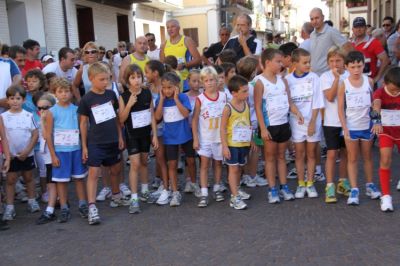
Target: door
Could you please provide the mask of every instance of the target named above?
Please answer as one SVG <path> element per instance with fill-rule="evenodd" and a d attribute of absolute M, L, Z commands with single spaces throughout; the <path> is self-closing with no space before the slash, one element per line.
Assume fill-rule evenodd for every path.
<path fill-rule="evenodd" d="M 80 6 L 77 6 L 77 16 L 78 28 L 79 44 L 81 48 L 88 42 L 91 41 L 95 41 L 94 27 L 93 24 L 93 13 L 92 8 Z"/>

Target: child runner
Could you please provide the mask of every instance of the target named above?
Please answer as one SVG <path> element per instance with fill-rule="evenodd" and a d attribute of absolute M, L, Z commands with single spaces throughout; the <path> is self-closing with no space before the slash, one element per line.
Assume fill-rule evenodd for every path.
<path fill-rule="evenodd" d="M 130 200 L 129 213 L 133 214 L 140 212 L 138 193 L 138 175 L 140 175 L 141 183 L 141 190 L 142 198 L 147 201 L 149 192 L 148 183 L 148 166 L 147 161 L 151 143 L 156 151 L 158 147 L 158 142 L 156 128 L 156 123 L 154 117 L 154 109 L 152 99 L 151 91 L 147 89 L 142 88 L 144 76 L 140 67 L 135 64 L 129 64 L 125 70 L 124 75 L 125 84 L 130 88 L 122 94 L 119 99 L 119 121 L 125 125 L 125 133 L 127 150 L 130 162 L 129 179 L 132 193 Z M 153 130 L 153 136 L 150 135 Z"/>
<path fill-rule="evenodd" d="M 224 71 L 224 90 L 223 90 L 227 96 L 227 100 L 230 101 L 232 98 L 232 96 L 227 86 L 230 79 L 235 75 L 236 75 L 236 65 L 232 63 L 224 63 L 220 65 Z"/>
<path fill-rule="evenodd" d="M 46 77 L 42 72 L 41 70 L 37 69 L 32 69 L 27 72 L 24 79 L 25 79 L 26 89 L 26 98 L 24 103 L 23 104 L 23 109 L 31 113 L 33 113 L 36 111 L 36 107 L 33 102 L 33 96 L 39 91 L 46 91 L 46 81 L 47 83 Z"/>
<path fill-rule="evenodd" d="M 362 53 L 358 51 L 349 52 L 345 60 L 345 66 L 349 73 L 349 77 L 339 86 L 338 96 L 338 107 L 339 117 L 343 130 L 347 150 L 348 162 L 348 174 L 351 187 L 351 191 L 347 203 L 349 205 L 359 205 L 359 190 L 357 186 L 358 172 L 358 158 L 361 151 L 364 165 L 364 171 L 366 178 L 366 195 L 374 199 L 378 199 L 381 195 L 377 188 L 373 182 L 373 172 L 372 151 L 373 135 L 371 132 L 371 122 L 370 113 L 373 83 L 372 79 L 369 78 L 363 74 L 364 62 L 364 57 Z"/>

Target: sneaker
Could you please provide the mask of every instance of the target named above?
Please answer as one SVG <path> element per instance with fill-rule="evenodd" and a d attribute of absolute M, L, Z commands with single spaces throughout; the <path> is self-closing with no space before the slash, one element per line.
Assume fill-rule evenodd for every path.
<path fill-rule="evenodd" d="M 214 197 L 216 202 L 220 202 L 224 201 L 225 198 L 224 197 L 223 193 L 219 190 L 214 192 Z"/>
<path fill-rule="evenodd" d="M 28 198 L 27 193 L 23 190 L 22 190 L 16 194 L 15 199 L 20 201 L 20 202 L 24 203 L 28 202 Z"/>
<path fill-rule="evenodd" d="M 33 200 L 33 201 L 29 203 L 28 201 L 28 211 L 32 213 L 38 212 L 40 211 L 40 207 L 37 201 L 35 200 Z"/>
<path fill-rule="evenodd" d="M 179 158 L 178 161 L 177 172 L 180 174 L 184 173 L 183 172 L 184 164 L 181 158 Z"/>
<path fill-rule="evenodd" d="M 160 178 L 156 177 L 154 177 L 153 182 L 152 181 L 151 186 L 155 189 L 156 189 L 160 186 L 162 181 L 161 180 Z"/>
<path fill-rule="evenodd" d="M 90 206 L 89 208 L 88 221 L 89 225 L 95 225 L 100 224 L 101 221 L 100 218 L 97 207 L 95 206 Z"/>
<path fill-rule="evenodd" d="M 102 189 L 96 198 L 96 201 L 105 201 L 107 199 L 111 198 L 112 194 L 111 189 L 108 187 L 103 187 Z"/>
<path fill-rule="evenodd" d="M 325 189 L 325 202 L 328 203 L 336 203 L 337 201 L 336 195 L 335 192 L 335 185 L 333 184 L 329 185 L 327 185 Z"/>
<path fill-rule="evenodd" d="M 348 179 L 340 179 L 338 183 L 336 192 L 339 194 L 346 195 L 344 196 L 349 196 L 350 194 L 351 189 L 350 184 Z"/>
<path fill-rule="evenodd" d="M 41 201 L 44 203 L 48 203 L 49 197 L 49 196 L 48 192 L 44 192 L 46 193 L 43 193 L 41 197 Z"/>
<path fill-rule="evenodd" d="M 326 180 L 326 178 L 324 174 L 325 173 L 320 172 L 322 173 L 315 173 L 314 176 L 314 181 L 316 181 L 321 182 Z"/>
<path fill-rule="evenodd" d="M 156 191 L 151 192 L 149 198 L 147 199 L 147 203 L 151 204 L 156 203 L 156 202 L 160 196 L 162 191 L 163 189 L 164 191 L 164 189 L 163 185 L 160 185 Z"/>
<path fill-rule="evenodd" d="M 221 182 L 220 185 L 220 189 L 219 190 L 220 192 L 224 192 L 227 191 L 227 188 L 225 184 L 223 183 L 225 182 Z"/>
<path fill-rule="evenodd" d="M 198 183 L 192 183 L 192 189 L 193 187 L 195 197 L 199 198 L 200 196 L 201 198 L 201 191 L 200 187 Z M 222 182 L 220 186 L 220 191 L 222 192 L 224 191 L 221 191 L 221 186 L 223 186 Z M 227 188 L 224 185 L 225 189 Z"/>
<path fill-rule="evenodd" d="M 157 205 L 165 205 L 169 203 L 170 197 L 170 192 L 164 189 L 161 193 L 156 202 Z"/>
<path fill-rule="evenodd" d="M 6 208 L 3 215 L 3 220 L 8 221 L 14 220 L 16 215 L 15 208 L 13 207 L 9 208 L 11 207 L 6 207 Z"/>
<path fill-rule="evenodd" d="M 397 184 L 397 185 L 396 189 L 399 190 L 400 190 L 400 179 Z"/>
<path fill-rule="evenodd" d="M 385 195 L 380 198 L 380 206 L 382 211 L 385 212 L 391 212 L 395 209 L 393 209 L 392 198 L 390 195 Z"/>
<path fill-rule="evenodd" d="M 249 200 L 251 197 L 252 196 L 244 191 L 245 190 L 239 189 L 238 192 L 239 195 L 242 200 Z"/>
<path fill-rule="evenodd" d="M 256 185 L 260 187 L 266 186 L 268 185 L 268 181 L 264 178 L 263 178 L 258 175 L 256 175 L 255 180 Z"/>
<path fill-rule="evenodd" d="M 9 229 L 10 228 L 7 222 L 7 221 L 0 220 L 0 231 L 4 231 Z"/>
<path fill-rule="evenodd" d="M 88 206 L 89 205 L 85 204 L 83 205 L 78 208 L 79 213 L 82 218 L 87 218 L 88 216 L 88 211 L 89 213 Z"/>
<path fill-rule="evenodd" d="M 312 186 L 307 186 L 306 189 L 307 194 L 308 198 L 314 198 L 318 197 L 318 194 L 314 185 L 310 185 Z"/>
<path fill-rule="evenodd" d="M 208 197 L 206 196 L 201 196 L 199 200 L 198 207 L 202 208 L 207 207 L 208 203 Z"/>
<path fill-rule="evenodd" d="M 128 186 L 124 183 L 122 183 L 119 185 L 120 191 L 123 195 L 123 196 L 128 197 L 131 195 L 131 191 Z"/>
<path fill-rule="evenodd" d="M 189 180 L 188 180 L 185 185 L 184 192 L 187 193 L 193 193 L 195 191 L 193 185 L 193 183 Z"/>
<path fill-rule="evenodd" d="M 295 157 L 294 153 L 289 153 L 288 151 L 285 155 L 285 157 L 287 164 L 292 163 L 296 162 L 295 161 Z"/>
<path fill-rule="evenodd" d="M 46 211 L 44 211 L 41 216 L 40 216 L 36 222 L 37 225 L 45 224 L 50 222 L 56 220 L 57 217 L 56 216 L 54 213 L 50 213 Z"/>
<path fill-rule="evenodd" d="M 279 203 L 280 201 L 278 190 L 278 189 L 274 187 L 270 189 L 268 193 L 268 201 L 270 204 Z"/>
<path fill-rule="evenodd" d="M 295 198 L 300 199 L 304 198 L 306 193 L 306 188 L 303 186 L 298 186 L 295 193 Z"/>
<path fill-rule="evenodd" d="M 231 195 L 230 203 L 230 207 L 232 207 L 237 210 L 242 210 L 247 208 L 247 206 L 245 202 L 243 201 L 239 195 L 235 196 Z"/>
<path fill-rule="evenodd" d="M 280 190 L 280 196 L 286 201 L 290 201 L 295 199 L 295 198 L 293 194 L 289 188 L 288 185 L 283 185 L 281 189 Z"/>
<path fill-rule="evenodd" d="M 240 179 L 240 186 L 246 185 L 247 181 L 248 175 L 243 175 Z"/>
<path fill-rule="evenodd" d="M 287 175 L 287 179 L 296 179 L 297 177 L 297 173 L 296 168 L 292 168 L 288 173 Z"/>
<path fill-rule="evenodd" d="M 321 147 L 321 158 L 327 158 L 327 147 Z"/>
<path fill-rule="evenodd" d="M 376 199 L 380 198 L 381 194 L 381 193 L 377 188 L 374 183 L 369 183 L 371 184 L 366 185 L 366 195 L 370 197 L 372 199 Z"/>
<path fill-rule="evenodd" d="M 69 220 L 71 219 L 71 215 L 69 209 L 61 209 L 61 211 L 57 221 L 60 223 L 65 223 Z"/>
<path fill-rule="evenodd" d="M 130 200 L 129 198 L 122 195 L 118 196 L 120 197 L 116 196 L 112 196 L 110 203 L 110 207 L 113 208 L 114 208 L 122 206 L 129 206 L 130 204 Z"/>
<path fill-rule="evenodd" d="M 253 188 L 257 186 L 256 180 L 255 176 L 253 179 L 251 176 L 247 175 L 243 175 L 244 183 L 247 187 L 252 188 Z"/>
<path fill-rule="evenodd" d="M 139 197 L 142 202 L 147 202 L 147 201 L 150 197 L 150 191 L 145 191 L 144 193 L 140 193 Z"/>
<path fill-rule="evenodd" d="M 133 197 L 130 201 L 129 208 L 129 213 L 132 214 L 139 213 L 141 212 L 139 204 L 139 199 L 133 199 Z"/>
<path fill-rule="evenodd" d="M 182 197 L 179 191 L 176 191 L 172 193 L 172 197 L 170 203 L 170 207 L 175 207 L 180 206 L 182 198 Z"/>
<path fill-rule="evenodd" d="M 347 202 L 348 205 L 359 205 L 359 191 L 356 187 L 355 189 L 351 189 L 351 191 L 348 199 Z"/>

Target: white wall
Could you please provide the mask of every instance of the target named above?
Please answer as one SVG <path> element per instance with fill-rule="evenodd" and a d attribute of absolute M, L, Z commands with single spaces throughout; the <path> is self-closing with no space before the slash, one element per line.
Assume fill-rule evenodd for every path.
<path fill-rule="evenodd" d="M 134 17 L 135 24 L 136 36 L 143 36 L 147 33 L 144 29 L 144 24 L 149 24 L 149 32 L 154 34 L 156 39 L 156 45 L 161 46 L 161 40 L 160 27 L 163 26 L 165 27 L 166 21 L 166 13 L 162 10 L 138 4 L 137 3 L 135 11 L 135 19 Z"/>
<path fill-rule="evenodd" d="M 10 34 L 8 26 L 8 16 L 6 6 L 6 0 L 0 0 L 0 44 L 4 43 L 6 44 L 10 44 Z"/>
<path fill-rule="evenodd" d="M 42 7 L 41 0 L 24 0 L 26 9 L 26 16 L 29 38 L 30 38 L 39 42 L 39 43 L 42 48 L 46 46 L 46 41 L 44 27 Z"/>
<path fill-rule="evenodd" d="M 26 16 L 26 10 L 24 2 L 10 2 L 7 4 L 8 14 L 8 22 L 10 33 L 10 45 L 22 45 L 23 41 L 29 38 Z"/>
<path fill-rule="evenodd" d="M 57 51 L 66 45 L 66 41 L 64 25 L 64 20 L 62 8 L 62 0 L 42 0 L 43 5 L 44 23 L 46 44 L 47 48 L 47 52 L 57 56 Z"/>

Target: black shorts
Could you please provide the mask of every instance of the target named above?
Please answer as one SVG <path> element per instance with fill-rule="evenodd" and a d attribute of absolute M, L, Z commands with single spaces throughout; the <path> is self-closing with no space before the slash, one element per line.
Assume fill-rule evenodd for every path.
<path fill-rule="evenodd" d="M 121 158 L 121 154 L 119 148 L 118 142 L 114 143 L 98 144 L 89 144 L 88 147 L 88 156 L 87 165 L 90 167 L 99 167 L 102 165 L 108 167 L 106 166 L 111 166 L 116 164 L 120 162 Z"/>
<path fill-rule="evenodd" d="M 148 136 L 140 137 L 136 138 L 132 138 L 126 137 L 126 143 L 128 155 L 132 155 L 140 153 L 149 153 L 151 144 L 151 137 L 150 135 Z"/>
<path fill-rule="evenodd" d="M 27 157 L 24 161 L 22 161 L 15 157 L 12 160 L 11 158 L 9 172 L 29 171 L 37 167 L 36 166 L 34 159 L 34 156 L 29 156 L 31 157 Z"/>
<path fill-rule="evenodd" d="M 183 144 L 177 145 L 164 144 L 165 150 L 166 161 L 177 160 L 179 157 L 179 151 L 180 151 L 179 147 L 181 147 L 184 152 L 186 157 L 194 157 L 197 155 L 196 154 L 193 148 L 193 140 L 189 140 L 189 141 Z"/>
<path fill-rule="evenodd" d="M 285 124 L 274 126 L 268 126 L 267 129 L 269 132 L 272 138 L 272 142 L 273 141 L 277 143 L 283 143 L 287 141 L 291 138 L 291 131 L 289 123 L 285 123 Z"/>
<path fill-rule="evenodd" d="M 342 128 L 340 127 L 323 126 L 323 131 L 325 139 L 327 150 L 337 150 L 343 148 L 345 148 L 345 144 L 344 137 L 342 133 Z"/>
<path fill-rule="evenodd" d="M 55 183 L 56 182 L 52 181 L 52 164 L 47 164 L 45 165 L 46 169 L 46 182 L 47 184 L 51 183 Z"/>

